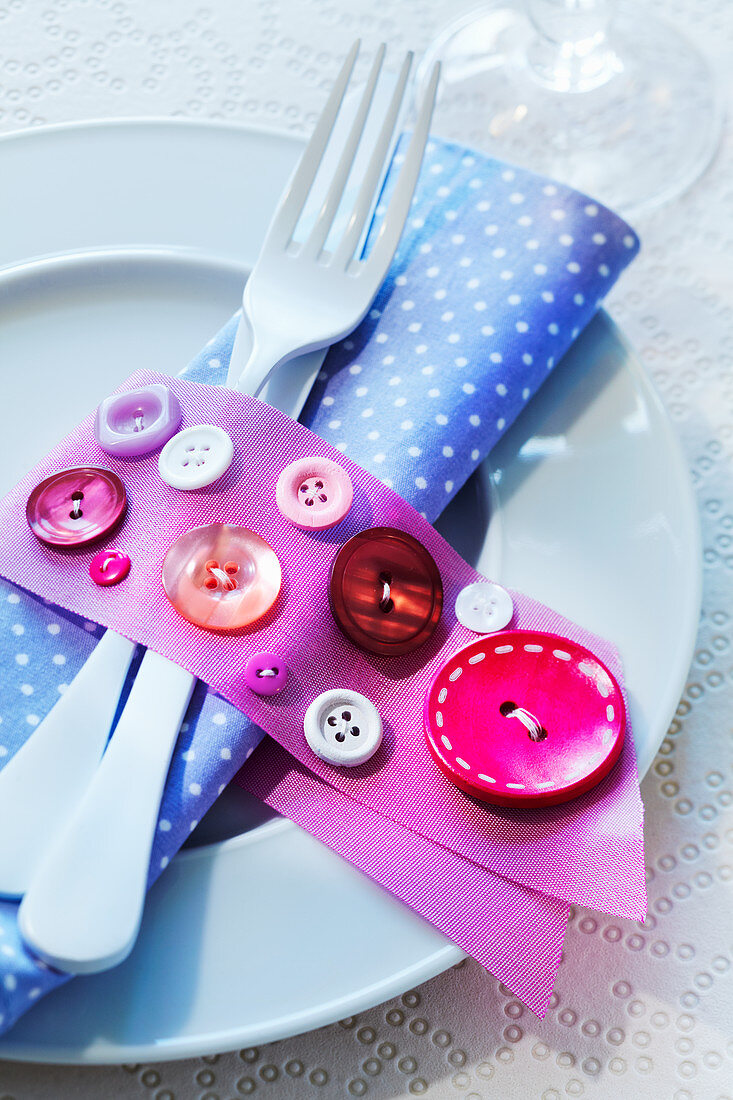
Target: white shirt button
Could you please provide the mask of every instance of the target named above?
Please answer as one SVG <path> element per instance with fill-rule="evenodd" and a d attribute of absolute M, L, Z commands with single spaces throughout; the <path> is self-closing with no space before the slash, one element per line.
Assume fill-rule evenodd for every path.
<path fill-rule="evenodd" d="M 482 634 L 490 633 L 504 629 L 511 621 L 514 611 L 511 596 L 503 587 L 493 582 L 486 581 L 469 584 L 458 595 L 455 606 L 456 617 L 461 624 L 474 632 Z"/>
<path fill-rule="evenodd" d="M 166 444 L 159 457 L 159 472 L 163 481 L 174 488 L 181 490 L 195 490 L 211 484 L 220 478 L 231 465 L 234 452 L 232 441 L 228 433 L 218 426 L 203 424 L 187 428 L 173 436 Z"/>
<path fill-rule="evenodd" d="M 317 756 L 333 765 L 351 767 L 364 763 L 372 757 L 381 744 L 383 733 L 382 721 L 379 712 L 372 702 L 360 693 L 346 689 L 335 689 L 323 693 L 310 704 L 304 719 L 304 732 L 309 746 Z"/>

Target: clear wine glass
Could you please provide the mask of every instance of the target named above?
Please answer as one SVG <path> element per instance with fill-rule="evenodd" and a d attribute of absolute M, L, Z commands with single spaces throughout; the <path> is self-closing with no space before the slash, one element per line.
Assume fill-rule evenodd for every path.
<path fill-rule="evenodd" d="M 691 185 L 704 171 L 717 148 L 722 126 L 722 103 L 708 64 L 689 39 L 652 15 L 636 0 L 494 0 L 463 16 L 443 31 L 422 60 L 417 82 L 422 81 L 436 59 L 443 63 L 441 90 L 433 127 L 438 134 L 471 144 L 501 158 L 565 181 L 633 218 L 665 202 Z"/>

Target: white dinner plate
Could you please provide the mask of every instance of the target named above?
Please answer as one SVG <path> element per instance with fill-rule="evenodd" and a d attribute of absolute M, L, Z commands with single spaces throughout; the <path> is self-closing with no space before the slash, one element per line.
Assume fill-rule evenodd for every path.
<path fill-rule="evenodd" d="M 2 492 L 130 372 L 143 366 L 176 373 L 236 308 L 274 204 L 303 146 L 297 137 L 235 126 L 167 121 L 122 121 L 54 127 L 0 139 L 0 372 L 4 412 Z M 44 999 L 0 1042 L 0 1057 L 55 1062 L 136 1062 L 205 1054 L 271 1040 L 307 1030 L 373 1005 L 433 976 L 462 957 L 454 945 L 366 877 L 290 823 L 230 790 L 200 826 L 197 846 L 180 854 L 150 893 L 140 938 L 129 960 L 108 974 L 77 979 Z M 640 770 L 646 772 L 673 714 L 690 661 L 700 605 L 700 551 L 696 510 L 679 446 L 645 372 L 607 316 L 598 315 L 479 473 L 462 492 L 438 525 L 464 556 L 504 583 L 524 589 L 617 643 L 624 660 Z"/>

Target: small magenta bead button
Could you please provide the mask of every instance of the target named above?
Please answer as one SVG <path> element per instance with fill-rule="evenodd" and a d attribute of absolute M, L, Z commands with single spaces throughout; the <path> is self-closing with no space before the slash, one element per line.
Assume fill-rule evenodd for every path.
<path fill-rule="evenodd" d="M 101 551 L 95 555 L 90 564 L 89 571 L 92 580 L 99 586 L 110 586 L 118 584 L 128 575 L 131 565 L 131 558 L 123 552 L 115 549 L 108 549 Z"/>
<path fill-rule="evenodd" d="M 427 745 L 440 771 L 459 788 L 486 802 L 515 807 L 533 807 L 564 802 L 589 790 L 604 778 L 617 760 L 624 742 L 626 715 L 623 695 L 614 677 L 592 652 L 567 638 L 543 632 L 518 630 L 501 632 L 475 641 L 451 657 L 438 674 L 427 692 L 424 715 Z"/>
<path fill-rule="evenodd" d="M 279 476 L 276 488 L 276 502 L 281 513 L 296 526 L 306 529 L 327 529 L 341 522 L 351 507 L 353 496 L 352 482 L 346 470 L 337 463 L 327 458 L 311 457 L 295 461 L 287 466 Z"/>
<path fill-rule="evenodd" d="M 207 629 L 221 631 L 240 630 L 257 621 L 271 608 L 277 597 L 281 586 L 281 567 L 276 554 L 265 540 L 253 531 L 238 526 L 218 523 L 190 530 L 178 538 L 169 549 L 163 564 L 162 581 L 166 595 L 179 614 L 195 625 Z"/>
<path fill-rule="evenodd" d="M 176 489 L 189 491 L 205 487 L 219 479 L 231 465 L 234 453 L 232 439 L 225 430 L 216 425 L 203 424 L 187 428 L 170 438 L 161 452 L 158 463 L 159 473 L 164 482 Z"/>
<path fill-rule="evenodd" d="M 287 671 L 284 661 L 276 655 L 271 653 L 257 654 L 250 658 L 245 667 L 244 677 L 246 685 L 255 693 L 265 696 L 272 696 L 282 691 L 286 685 Z"/>
<path fill-rule="evenodd" d="M 443 604 L 442 582 L 437 566 L 428 551 L 412 536 L 396 528 L 378 527 L 361 532 L 348 541 L 338 553 L 332 567 L 330 583 L 331 610 L 336 623 L 350 640 L 365 650 L 383 656 L 402 655 L 410 652 L 427 641 L 437 627 Z"/>
<path fill-rule="evenodd" d="M 100 405 L 96 414 L 94 432 L 99 445 L 108 453 L 122 457 L 130 457 L 144 455 L 159 448 L 175 434 L 181 421 L 181 410 L 178 400 L 169 388 L 162 384 L 157 383 L 108 397 Z"/>
<path fill-rule="evenodd" d="M 72 548 L 84 546 L 106 535 L 114 529 L 124 516 L 127 502 L 125 488 L 119 477 L 111 471 L 101 468 L 83 466 L 60 471 L 45 479 L 37 485 L 29 496 L 26 507 L 26 517 L 31 530 L 40 541 L 57 548 Z"/>
<path fill-rule="evenodd" d="M 334 689 L 320 694 L 309 706 L 304 719 L 304 733 L 309 746 L 318 757 L 336 766 L 353 767 L 366 762 L 374 755 L 382 742 L 383 726 L 380 714 L 372 702 L 360 693 L 347 689 Z"/>

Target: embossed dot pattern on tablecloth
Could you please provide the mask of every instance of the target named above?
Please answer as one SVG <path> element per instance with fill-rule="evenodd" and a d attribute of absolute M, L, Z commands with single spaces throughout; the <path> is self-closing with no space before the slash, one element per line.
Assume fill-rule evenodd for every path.
<path fill-rule="evenodd" d="M 158 1100 L 329 1097 L 408 1098 L 413 1096 L 556 1100 L 578 1095 L 591 1100 L 730 1100 L 733 1096 L 731 882 L 733 878 L 731 602 L 733 567 L 733 488 L 729 465 L 733 448 L 733 313 L 730 306 L 730 256 L 733 249 L 733 137 L 729 128 L 721 151 L 708 173 L 687 196 L 638 225 L 646 248 L 611 300 L 611 312 L 641 353 L 684 444 L 702 511 L 705 568 L 704 611 L 689 684 L 645 785 L 650 914 L 644 927 L 580 911 L 573 915 L 553 1006 L 541 1024 L 479 967 L 469 961 L 400 998 L 307 1036 L 205 1059 L 99 1069 L 28 1066 L 0 1062 L 0 1097 L 27 1100 L 154 1098 Z M 407 0 L 387 8 L 373 0 L 337 4 L 328 0 L 266 0 L 248 5 L 246 34 L 231 35 L 243 5 L 230 0 L 182 0 L 146 6 L 141 0 L 51 0 L 46 4 L 9 0 L 0 3 L 0 130 L 74 118 L 158 113 L 272 122 L 299 130 L 312 125 L 339 57 L 358 32 L 371 51 L 382 36 L 395 48 L 422 47 L 454 12 L 452 0 Z M 723 0 L 659 0 L 649 7 L 694 35 L 728 81 L 733 15 Z M 49 633 L 48 661 L 54 660 L 53 634 Z M 29 674 L 20 683 L 40 689 Z"/>

